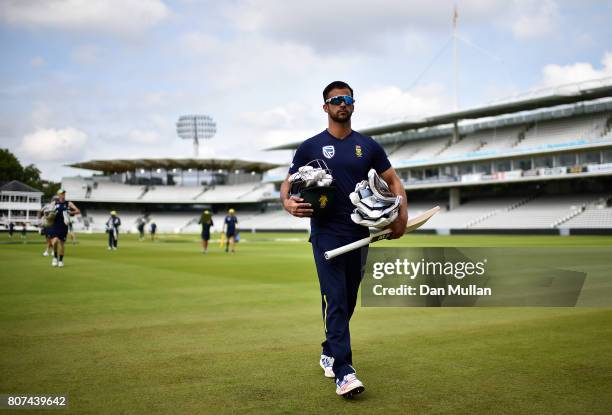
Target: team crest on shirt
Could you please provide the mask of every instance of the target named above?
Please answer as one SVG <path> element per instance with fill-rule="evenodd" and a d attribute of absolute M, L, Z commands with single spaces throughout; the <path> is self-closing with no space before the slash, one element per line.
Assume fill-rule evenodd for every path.
<path fill-rule="evenodd" d="M 324 193 L 319 199 L 320 208 L 324 209 L 327 206 L 328 200 L 327 196 Z"/>
<path fill-rule="evenodd" d="M 333 158 L 335 154 L 335 149 L 333 145 L 330 145 L 322 147 L 322 151 L 324 156 L 329 159 Z"/>
<path fill-rule="evenodd" d="M 356 145 L 355 148 L 355 153 L 358 158 L 362 157 L 363 153 L 362 155 L 362 150 L 360 145 Z"/>

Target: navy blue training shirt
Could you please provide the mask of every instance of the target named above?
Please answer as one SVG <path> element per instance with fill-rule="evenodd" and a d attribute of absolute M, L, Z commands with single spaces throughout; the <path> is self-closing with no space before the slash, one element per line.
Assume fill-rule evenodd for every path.
<path fill-rule="evenodd" d="M 226 231 L 229 235 L 235 233 L 236 225 L 238 222 L 237 217 L 229 215 L 225 217 L 224 221 L 227 226 Z"/>
<path fill-rule="evenodd" d="M 380 174 L 389 169 L 391 165 L 383 148 L 374 140 L 355 131 L 342 140 L 335 137 L 325 130 L 317 135 L 306 140 L 298 147 L 288 173 L 293 174 L 302 166 L 313 160 L 320 159 L 324 160 L 330 169 L 336 189 L 334 208 L 334 213 L 324 218 L 311 218 L 311 235 L 324 234 L 334 234 L 340 236 L 352 237 L 356 239 L 363 238 L 369 235 L 368 228 L 354 223 L 349 217 L 355 208 L 349 198 L 349 194 L 354 191 L 356 183 L 366 180 L 369 170 L 373 168 Z"/>

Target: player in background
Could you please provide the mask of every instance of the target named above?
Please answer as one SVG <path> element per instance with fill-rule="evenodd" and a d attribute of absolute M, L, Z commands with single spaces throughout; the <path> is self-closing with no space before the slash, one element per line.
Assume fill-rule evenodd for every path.
<path fill-rule="evenodd" d="M 70 238 L 72 244 L 76 244 L 76 237 L 73 226 L 74 224 L 72 218 L 69 218 L 68 229 L 68 234 Z"/>
<path fill-rule="evenodd" d="M 146 221 L 145 217 L 139 217 L 137 220 L 137 227 L 139 234 L 139 241 L 140 241 L 144 240 L 145 229 Z"/>
<path fill-rule="evenodd" d="M 80 210 L 71 202 L 66 200 L 66 192 L 63 188 L 57 191 L 58 198 L 54 205 L 55 216 L 51 225 L 48 230 L 48 234 L 51 239 L 51 243 L 53 247 L 53 255 L 52 266 L 57 267 L 63 267 L 64 265 L 63 261 L 65 250 L 65 244 L 68 228 L 69 217 L 80 214 Z"/>
<path fill-rule="evenodd" d="M 232 253 L 235 253 L 235 246 L 237 230 L 237 226 L 238 220 L 235 214 L 235 210 L 232 208 L 228 210 L 228 215 L 225 217 L 222 232 L 225 234 L 227 239 L 226 242 L 225 252 L 229 252 L 230 248 Z"/>
<path fill-rule="evenodd" d="M 205 210 L 202 214 L 198 223 L 201 224 L 202 229 L 201 233 L 202 245 L 202 252 L 207 253 L 210 236 L 210 229 L 214 225 L 211 212 L 209 210 Z"/>
<path fill-rule="evenodd" d="M 153 221 L 151 221 L 150 226 L 151 241 L 155 241 L 156 235 L 157 226 L 155 222 Z"/>
<path fill-rule="evenodd" d="M 8 233 L 9 239 L 12 239 L 14 231 L 14 224 L 11 222 L 9 222 L 8 227 Z"/>
<path fill-rule="evenodd" d="M 336 381 L 336 394 L 347 397 L 364 391 L 364 384 L 357 378 L 353 365 L 349 322 L 356 306 L 358 290 L 362 279 L 367 255 L 367 247 L 346 253 L 328 261 L 324 258 L 324 252 L 369 236 L 368 228 L 354 223 L 350 217 L 354 207 L 349 197 L 356 184 L 367 178 L 370 169 L 375 169 L 396 196 L 402 195 L 403 199 L 398 218 L 390 225 L 392 239 L 401 237 L 404 233 L 408 217 L 405 190 L 380 143 L 351 129 L 351 119 L 355 102 L 352 88 L 344 82 L 336 81 L 329 84 L 323 91 L 323 110 L 327 115 L 328 127 L 321 133 L 304 141 L 297 150 L 287 176 L 280 189 L 282 205 L 291 214 L 297 217 L 311 217 L 313 212 L 312 206 L 297 196 L 289 196 L 290 185 L 289 177 L 310 161 L 324 157 L 333 177 L 336 189 L 334 212 L 327 217 L 311 219 L 311 242 L 319 281 L 325 337 L 319 362 L 326 377 L 333 377 Z"/>
<path fill-rule="evenodd" d="M 121 225 L 121 219 L 117 216 L 117 212 L 113 210 L 110 212 L 110 216 L 106 223 L 106 229 L 108 233 L 108 250 L 116 250 L 118 245 L 118 240 L 119 228 Z"/>
<path fill-rule="evenodd" d="M 27 239 L 27 229 L 26 222 L 23 222 L 22 224 L 21 235 L 21 239 L 23 240 Z"/>

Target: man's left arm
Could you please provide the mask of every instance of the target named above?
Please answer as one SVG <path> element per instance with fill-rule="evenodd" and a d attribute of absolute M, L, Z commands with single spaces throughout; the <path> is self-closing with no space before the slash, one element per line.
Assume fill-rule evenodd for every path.
<path fill-rule="evenodd" d="M 396 239 L 401 237 L 405 234 L 405 230 L 408 219 L 407 202 L 407 196 L 403 184 L 393 168 L 391 166 L 380 175 L 388 185 L 390 190 L 397 196 L 401 196 L 402 199 L 397 219 L 390 225 L 391 235 L 390 239 Z"/>
<path fill-rule="evenodd" d="M 71 202 L 68 202 L 68 206 L 70 211 L 70 214 L 74 216 L 74 215 L 78 215 L 81 213 L 79 209 Z"/>

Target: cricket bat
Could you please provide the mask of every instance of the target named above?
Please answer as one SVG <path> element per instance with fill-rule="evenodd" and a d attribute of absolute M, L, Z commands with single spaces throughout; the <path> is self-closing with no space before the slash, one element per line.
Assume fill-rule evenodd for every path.
<path fill-rule="evenodd" d="M 391 238 L 390 237 L 391 231 L 390 229 L 385 229 L 370 235 L 370 236 L 343 246 L 325 252 L 324 255 L 326 260 L 330 260 L 345 253 L 368 245 L 374 242 Z M 419 228 L 424 224 L 435 214 L 441 209 L 437 206 L 413 218 L 408 220 L 406 227 L 406 233 L 411 232 Z"/>

